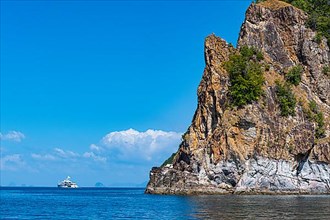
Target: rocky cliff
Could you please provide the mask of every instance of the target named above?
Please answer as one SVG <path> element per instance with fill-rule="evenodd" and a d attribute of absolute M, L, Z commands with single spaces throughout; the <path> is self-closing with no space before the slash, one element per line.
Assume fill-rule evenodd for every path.
<path fill-rule="evenodd" d="M 183 140 L 171 163 L 161 167 L 153 167 L 150 173 L 150 180 L 146 189 L 146 193 L 168 194 L 197 194 L 256 193 L 330 193 L 330 133 L 329 129 L 330 103 L 330 73 L 326 71 L 329 66 L 329 49 L 325 38 L 320 42 L 315 41 L 316 33 L 305 26 L 308 14 L 286 3 L 273 0 L 269 0 L 258 4 L 251 4 L 246 13 L 246 18 L 241 28 L 238 43 L 238 50 L 220 38 L 212 35 L 205 39 L 205 59 L 206 65 L 202 79 L 198 88 L 198 106 L 190 126 L 183 136 Z M 224 65 L 229 60 L 231 55 L 236 53 L 245 45 L 256 48 L 263 53 L 263 72 L 264 80 L 262 88 L 264 93 L 258 100 L 239 107 L 230 105 L 229 89 L 230 85 L 230 77 Z M 294 109 L 294 114 L 285 116 L 281 112 L 277 90 L 276 83 L 285 81 L 285 75 L 293 66 L 301 65 L 303 71 L 298 85 L 292 85 L 292 90 L 297 102 Z M 312 101 L 314 110 L 322 114 L 323 120 L 321 125 L 314 120 L 310 109 Z M 316 135 L 317 127 L 322 125 L 323 135 Z"/>

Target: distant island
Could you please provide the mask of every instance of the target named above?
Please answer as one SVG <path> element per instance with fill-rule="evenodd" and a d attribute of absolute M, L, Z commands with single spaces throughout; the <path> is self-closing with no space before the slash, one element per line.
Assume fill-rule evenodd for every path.
<path fill-rule="evenodd" d="M 298 1 L 259 0 L 251 4 L 246 13 L 246 17 L 240 31 L 237 48 L 213 34 L 206 38 L 204 51 L 206 66 L 198 90 L 198 106 L 190 126 L 183 136 L 178 151 L 166 160 L 162 166 L 152 168 L 149 182 L 146 188 L 146 193 L 161 194 L 330 194 L 330 90 L 329 41 L 329 15 L 330 7 L 327 0 L 315 1 L 302 0 Z"/>
<path fill-rule="evenodd" d="M 103 183 L 99 182 L 97 182 L 97 184 L 96 182 L 94 186 L 97 187 L 105 187 Z"/>

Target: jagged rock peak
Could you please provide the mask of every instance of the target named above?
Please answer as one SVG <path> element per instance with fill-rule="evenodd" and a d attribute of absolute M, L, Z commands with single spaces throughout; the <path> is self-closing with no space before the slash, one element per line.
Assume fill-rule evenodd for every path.
<path fill-rule="evenodd" d="M 278 0 L 267 0 L 269 1 L 264 1 L 257 4 L 259 6 L 261 6 L 267 8 L 271 10 L 277 10 L 287 7 L 293 7 L 292 5 L 282 1 Z"/>
<path fill-rule="evenodd" d="M 257 4 L 251 4 L 246 13 L 246 18 L 242 26 L 238 42 L 239 47 L 242 45 L 248 45 L 257 47 L 267 54 L 272 61 L 279 62 L 283 66 L 287 67 L 299 62 L 295 53 L 300 45 L 302 36 L 306 30 L 305 24 L 307 16 L 304 12 L 286 3 L 281 2 L 280 5 L 284 4 L 284 7 L 273 7 L 281 1 L 267 1 Z"/>

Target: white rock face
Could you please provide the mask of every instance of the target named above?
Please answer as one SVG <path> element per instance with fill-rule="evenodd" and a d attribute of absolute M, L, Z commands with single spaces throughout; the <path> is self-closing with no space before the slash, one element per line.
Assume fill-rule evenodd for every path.
<path fill-rule="evenodd" d="M 297 173 L 297 168 L 298 164 L 292 161 L 278 160 L 271 159 L 260 157 L 246 161 L 246 169 L 236 187 L 235 191 L 236 193 L 243 192 L 253 192 L 257 191 L 262 192 L 277 192 L 288 193 L 292 192 L 303 193 L 325 193 L 330 191 L 330 168 L 329 164 L 312 162 L 308 160 L 304 163 L 303 167 L 300 173 Z"/>
<path fill-rule="evenodd" d="M 153 169 L 150 176 L 151 180 L 147 188 L 147 192 L 165 194 L 227 194 L 231 193 L 244 194 L 291 194 L 330 193 L 330 165 L 325 163 L 318 163 L 307 160 L 303 165 L 301 171 L 297 174 L 297 167 L 300 165 L 293 161 L 277 160 L 261 157 L 257 157 L 246 161 L 244 168 L 238 168 L 235 162 L 222 162 L 216 165 L 212 165 L 206 170 L 203 168 L 190 172 L 184 171 L 180 171 L 176 169 L 165 167 L 161 170 L 158 167 Z"/>

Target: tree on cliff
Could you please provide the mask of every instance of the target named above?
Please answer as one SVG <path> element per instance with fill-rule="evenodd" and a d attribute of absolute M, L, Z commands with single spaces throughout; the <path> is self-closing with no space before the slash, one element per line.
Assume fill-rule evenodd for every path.
<path fill-rule="evenodd" d="M 257 101 L 262 93 L 262 86 L 264 81 L 262 68 L 260 62 L 263 58 L 262 53 L 251 47 L 244 46 L 240 49 L 240 53 L 235 54 L 231 55 L 228 62 L 226 62 L 224 66 L 229 74 L 230 78 L 230 85 L 229 89 L 232 102 L 235 106 L 243 106 L 253 101 Z"/>

